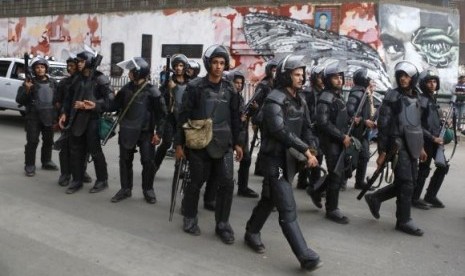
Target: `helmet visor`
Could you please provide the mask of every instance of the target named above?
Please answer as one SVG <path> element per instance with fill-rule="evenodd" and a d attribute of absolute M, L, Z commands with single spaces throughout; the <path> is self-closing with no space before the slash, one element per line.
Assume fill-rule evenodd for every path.
<path fill-rule="evenodd" d="M 140 69 L 140 67 L 133 58 L 117 63 L 116 65 L 121 68 L 124 69 L 129 70 L 136 69 L 136 70 Z"/>

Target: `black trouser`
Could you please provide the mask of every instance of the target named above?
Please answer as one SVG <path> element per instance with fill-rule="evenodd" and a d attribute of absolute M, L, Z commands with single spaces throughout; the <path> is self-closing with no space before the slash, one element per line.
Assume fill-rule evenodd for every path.
<path fill-rule="evenodd" d="M 291 184 L 285 178 L 285 162 L 284 158 L 274 157 L 263 155 L 261 160 L 264 167 L 264 178 L 261 198 L 254 209 L 250 218 L 247 223 L 246 230 L 252 233 L 259 233 L 263 227 L 274 206 L 276 206 L 279 214 L 279 223 L 286 238 L 299 261 L 303 261 L 311 258 L 310 253 L 297 221 L 296 205 Z"/>
<path fill-rule="evenodd" d="M 411 203 L 415 180 L 416 182 L 418 171 L 418 162 L 416 159 L 412 159 L 407 151 L 404 147 L 401 147 L 398 154 L 398 160 L 394 172 L 395 177 L 393 183 L 382 188 L 372 194 L 381 202 L 397 197 L 396 206 L 397 204 L 396 215 L 397 221 L 400 223 L 407 223 L 411 218 Z"/>
<path fill-rule="evenodd" d="M 430 166 L 432 161 L 435 156 L 438 149 L 438 145 L 426 140 L 425 142 L 424 148 L 427 154 L 427 161 L 419 163 L 418 176 L 414 190 L 412 200 L 418 200 L 420 197 L 425 183 L 431 171 Z M 425 198 L 432 198 L 436 197 L 439 190 L 448 171 L 448 167 L 443 167 L 437 166 L 430 180 L 430 181 Z"/>
<path fill-rule="evenodd" d="M 61 175 L 71 175 L 70 154 L 70 145 L 69 141 L 70 141 L 69 137 L 65 137 L 67 138 L 62 138 L 64 139 L 60 141 L 61 145 L 60 152 L 59 150 L 59 155 L 60 169 Z"/>
<path fill-rule="evenodd" d="M 61 175 L 71 175 L 71 160 L 70 139 L 71 138 L 68 137 L 64 138 L 60 141 L 61 145 L 61 149 L 60 149 L 59 153 L 60 171 Z M 85 162 L 84 171 L 85 173 L 87 166 L 87 162 Z"/>
<path fill-rule="evenodd" d="M 200 190 L 203 184 L 210 175 L 212 181 L 218 184 L 216 196 L 216 207 L 215 218 L 217 223 L 222 222 L 228 222 L 231 208 L 234 188 L 233 177 L 233 155 L 232 150 L 226 154 L 224 158 L 214 159 L 210 157 L 205 149 L 197 150 L 192 150 L 188 149 L 187 156 L 189 163 L 191 180 L 184 189 L 184 197 L 182 202 L 183 216 L 190 218 L 197 217 L 199 196 Z"/>
<path fill-rule="evenodd" d="M 173 141 L 172 141 L 174 136 L 176 127 L 176 123 L 173 115 L 172 114 L 168 116 L 166 121 L 164 125 L 164 130 L 162 138 L 162 142 L 157 148 L 154 160 L 156 168 L 159 168 L 165 157 L 168 150 L 171 146 Z"/>
<path fill-rule="evenodd" d="M 319 189 L 314 192 L 320 194 L 324 191 L 326 191 L 326 203 L 325 207 L 327 212 L 331 212 L 338 208 L 338 204 L 339 192 L 341 186 L 345 178 L 344 171 L 340 172 L 340 176 L 336 175 L 334 171 L 337 161 L 339 157 L 339 154 L 325 154 L 328 174 L 325 180 Z"/>
<path fill-rule="evenodd" d="M 143 191 L 145 191 L 153 189 L 153 185 L 155 172 L 154 157 L 155 146 L 151 142 L 152 132 L 142 132 L 137 143 L 138 148 L 139 146 L 140 157 L 140 161 L 142 165 L 142 187 Z M 120 183 L 122 189 L 133 189 L 133 166 L 134 154 L 136 151 L 136 147 L 128 149 L 124 147 L 120 144 L 119 148 L 120 152 L 119 160 L 120 170 Z"/>
<path fill-rule="evenodd" d="M 46 126 L 38 119 L 27 119 L 25 127 L 26 134 L 26 138 L 27 142 L 25 146 L 25 166 L 35 166 L 36 152 L 38 145 L 40 132 L 42 135 L 41 160 L 42 164 L 51 161 L 53 141 L 53 131 L 52 126 Z"/>
<path fill-rule="evenodd" d="M 94 165 L 97 181 L 106 181 L 108 177 L 106 160 L 102 150 L 98 133 L 98 119 L 91 119 L 88 123 L 86 131 L 80 136 L 70 135 L 70 142 L 71 172 L 73 177 L 73 181 L 82 183 L 86 167 L 87 153 L 91 155 Z"/>
<path fill-rule="evenodd" d="M 216 197 L 218 185 L 218 183 L 214 182 L 214 180 L 210 174 L 206 183 L 205 190 L 203 199 L 205 204 L 213 204 L 215 201 L 216 203 Z"/>
<path fill-rule="evenodd" d="M 237 182 L 239 191 L 240 190 L 245 190 L 248 188 L 249 172 L 249 171 L 251 164 L 252 157 L 250 153 L 248 143 L 248 139 L 246 139 L 245 148 L 244 146 L 243 153 L 243 157 L 241 161 L 240 162 L 238 173 L 238 180 Z"/>
<path fill-rule="evenodd" d="M 365 180 L 367 168 L 367 165 L 369 161 L 370 156 L 369 147 L 369 142 L 366 136 L 366 134 L 364 137 L 360 139 L 361 145 L 361 150 L 359 154 L 359 157 L 357 165 L 355 181 L 356 184 L 363 184 Z"/>

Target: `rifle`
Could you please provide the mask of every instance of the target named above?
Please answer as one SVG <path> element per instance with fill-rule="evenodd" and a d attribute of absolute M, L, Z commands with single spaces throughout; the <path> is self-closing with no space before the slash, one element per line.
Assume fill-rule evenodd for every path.
<path fill-rule="evenodd" d="M 24 67 L 26 80 L 32 80 L 33 77 L 32 74 L 31 70 L 29 66 L 29 58 L 30 58 L 28 53 L 24 53 Z"/>
<path fill-rule="evenodd" d="M 456 140 L 455 119 L 455 107 L 456 95 L 452 95 L 450 102 L 449 109 L 447 113 L 446 117 L 441 127 L 439 138 L 443 139 L 447 129 L 447 123 L 449 120 L 452 114 L 453 114 L 453 119 L 455 138 Z M 456 147 L 454 146 L 454 149 L 452 154 L 448 161 L 446 160 L 444 144 L 440 144 L 437 149 L 435 157 L 435 164 L 436 166 L 445 168 L 452 157 L 454 155 Z M 457 141 L 455 141 L 455 145 L 457 144 Z"/>
<path fill-rule="evenodd" d="M 334 173 L 339 177 L 341 177 L 341 174 L 344 169 L 345 163 L 346 150 L 343 146 L 343 150 L 339 156 L 336 165 L 334 169 Z M 360 102 L 354 115 L 354 118 L 359 117 L 359 116 L 362 111 L 363 107 L 364 107 L 367 96 L 367 92 L 365 90 L 364 93 Z M 355 120 L 352 120 L 352 121 L 346 135 L 350 135 L 355 126 Z"/>
<path fill-rule="evenodd" d="M 183 158 L 184 159 L 177 160 L 175 164 L 175 169 L 173 178 L 172 183 L 170 209 L 169 216 L 169 220 L 171 223 L 176 204 L 177 193 L 179 188 L 179 183 L 182 178 L 181 190 L 181 194 L 187 184 L 188 181 L 190 181 L 190 176 L 189 165 L 187 160 Z"/>
<path fill-rule="evenodd" d="M 255 129 L 253 135 L 250 146 L 250 151 L 249 149 L 250 156 L 252 156 L 254 148 L 255 148 L 258 137 L 258 129 L 259 128 Z"/>
<path fill-rule="evenodd" d="M 165 78 L 163 84 L 162 82 L 162 87 L 163 87 L 167 88 L 170 80 L 170 63 L 171 57 L 172 56 L 168 55 L 166 57 L 165 73 Z"/>
<path fill-rule="evenodd" d="M 365 187 L 364 186 L 362 190 L 357 197 L 359 201 L 365 194 L 373 185 L 377 179 L 382 173 L 385 168 L 391 160 L 394 160 L 397 154 L 400 147 L 400 141 L 396 140 L 393 146 L 389 152 L 387 153 L 385 158 L 382 164 L 379 166 L 377 168 L 373 174 L 370 178 L 367 178 L 367 183 Z"/>
<path fill-rule="evenodd" d="M 242 110 L 242 114 L 248 116 L 252 113 L 253 105 L 253 104 L 260 95 L 261 97 L 262 91 L 263 90 L 259 90 L 255 92 L 252 97 L 247 103 Z"/>

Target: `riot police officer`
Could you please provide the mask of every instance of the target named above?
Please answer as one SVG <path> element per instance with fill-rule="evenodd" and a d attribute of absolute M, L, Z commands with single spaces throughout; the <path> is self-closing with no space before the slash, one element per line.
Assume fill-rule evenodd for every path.
<path fill-rule="evenodd" d="M 435 93 L 440 89 L 440 81 L 437 73 L 432 69 L 428 69 L 420 73 L 419 80 L 419 87 L 423 93 L 420 96 L 420 102 L 422 110 L 422 122 L 424 142 L 424 146 L 427 156 L 426 161 L 419 164 L 418 176 L 412 199 L 412 205 L 420 209 L 429 209 L 430 203 L 432 207 L 444 208 L 444 204 L 437 198 L 437 194 L 448 171 L 449 165 L 445 163 L 445 166 L 437 165 L 429 184 L 426 194 L 423 202 L 420 198 L 424 185 L 430 173 L 430 167 L 432 159 L 435 158 L 439 145 L 445 143 L 440 136 L 441 126 L 441 119 L 439 113 L 438 106 Z"/>
<path fill-rule="evenodd" d="M 353 74 L 353 81 L 354 85 L 349 94 L 347 102 L 347 111 L 349 116 L 355 121 L 355 125 L 351 134 L 361 142 L 361 149 L 358 158 L 355 180 L 355 189 L 362 189 L 366 186 L 365 177 L 368 163 L 370 156 L 369 149 L 368 130 L 374 127 L 375 123 L 373 120 L 374 115 L 373 96 L 372 97 L 373 89 L 372 77 L 368 74 L 371 73 L 365 68 L 357 69 Z M 355 116 L 363 97 L 366 92 L 366 99 L 363 106 L 362 105 L 360 113 L 356 118 Z"/>
<path fill-rule="evenodd" d="M 234 188 L 232 168 L 225 167 L 230 163 L 223 159 L 234 149 L 236 153 L 236 160 L 240 161 L 242 157 L 242 150 L 238 142 L 240 129 L 239 106 L 239 97 L 231 83 L 223 78 L 223 72 L 229 68 L 230 58 L 229 53 L 225 47 L 220 45 L 211 45 L 205 52 L 203 56 L 204 65 L 208 73 L 205 77 L 195 79 L 188 84 L 183 101 L 178 123 L 175 142 L 176 148 L 176 159 L 188 157 L 191 180 L 184 189 L 184 197 L 182 203 L 182 208 L 184 217 L 183 224 L 183 230 L 187 233 L 194 235 L 200 235 L 197 214 L 198 210 L 199 192 L 202 185 L 211 173 L 214 182 L 218 183 L 215 214 L 216 226 L 215 232 L 224 243 L 231 245 L 234 241 L 234 232 L 229 222 L 229 218 Z M 213 122 L 212 139 L 206 147 L 200 149 L 184 148 L 185 142 L 185 134 L 182 126 L 189 120 L 206 119 L 210 117 Z"/>
<path fill-rule="evenodd" d="M 276 72 L 277 62 L 274 60 L 269 60 L 265 67 L 265 76 L 257 85 L 253 97 L 255 102 L 252 103 L 250 112 L 248 112 L 252 119 L 252 123 L 254 134 L 254 136 L 257 135 L 258 130 L 259 131 L 256 120 L 256 116 L 261 108 L 266 97 L 270 93 L 274 86 L 274 79 Z M 258 153 L 255 165 L 254 174 L 257 175 L 262 175 L 262 171 L 260 168 L 261 153 L 259 151 Z"/>
<path fill-rule="evenodd" d="M 36 151 L 38 146 L 40 133 L 42 133 L 42 139 L 41 158 L 42 168 L 46 170 L 58 170 L 57 166 L 51 159 L 52 155 L 53 137 L 53 124 L 56 123 L 56 110 L 54 106 L 54 102 L 56 95 L 56 82 L 48 77 L 47 73 L 49 66 L 48 61 L 42 57 L 36 57 L 31 61 L 31 65 L 34 75 L 32 79 L 27 78 L 17 92 L 16 103 L 26 106 L 26 116 L 25 114 L 26 124 L 25 128 L 27 142 L 25 146 L 25 175 L 31 177 L 35 175 L 35 169 Z"/>
<path fill-rule="evenodd" d="M 104 74 L 96 70 L 96 56 L 87 50 L 77 54 L 77 63 L 79 72 L 65 100 L 62 113 L 59 122 L 61 128 L 66 128 L 69 133 L 70 145 L 71 166 L 73 179 L 66 192 L 68 195 L 74 193 L 82 188 L 85 169 L 85 162 L 87 162 L 87 153 L 89 153 L 93 161 L 96 175 L 96 180 L 93 187 L 88 192 L 93 193 L 100 192 L 108 187 L 108 176 L 106 160 L 101 147 L 100 139 L 98 135 L 98 124 L 101 113 L 108 110 L 110 101 L 114 96 L 109 80 Z"/>
<path fill-rule="evenodd" d="M 245 106 L 245 101 L 242 92 L 244 88 L 245 84 L 245 77 L 240 71 L 236 70 L 228 73 L 228 79 L 232 81 L 234 86 L 236 90 L 239 94 L 241 110 L 241 120 L 242 126 L 241 137 L 240 141 L 242 142 L 243 153 L 243 157 L 240 163 L 238 174 L 238 190 L 237 195 L 250 198 L 257 198 L 258 194 L 254 191 L 248 187 L 249 170 L 251 163 L 252 158 L 249 151 L 249 130 L 249 117 L 246 113 Z"/>
<path fill-rule="evenodd" d="M 153 187 L 155 172 L 154 154 L 156 145 L 160 142 L 160 138 L 162 135 L 162 121 L 166 113 L 166 109 L 163 98 L 159 90 L 147 81 L 150 74 L 150 66 L 142 57 L 136 57 L 129 60 L 121 62 L 117 64 L 121 68 L 130 70 L 129 73 L 132 77 L 132 81 L 121 88 L 111 105 L 110 111 L 118 111 L 121 117 L 119 125 L 119 137 L 118 141 L 120 150 L 119 159 L 121 188 L 110 201 L 114 202 L 118 202 L 132 195 L 133 181 L 133 171 L 132 167 L 136 145 L 138 146 L 141 158 L 142 170 L 142 187 L 144 197 L 147 203 L 152 204 L 156 203 L 156 196 Z M 157 126 L 157 132 L 153 132 Z"/>
<path fill-rule="evenodd" d="M 418 158 L 422 161 L 426 161 L 426 153 L 423 148 L 423 133 L 421 123 L 421 109 L 418 96 L 420 92 L 416 88 L 419 74 L 415 65 L 407 61 L 401 61 L 395 65 L 395 75 L 397 86 L 395 89 L 388 91 L 383 100 L 378 120 L 378 156 L 377 161 L 378 167 L 385 162 L 387 152 L 397 148 L 397 163 L 394 169 L 394 182 L 380 189 L 373 193 L 365 195 L 365 199 L 373 216 L 377 219 L 380 217 L 379 210 L 382 202 L 397 196 L 396 206 L 397 204 L 396 216 L 397 220 L 395 229 L 416 236 L 422 236 L 423 232 L 413 221 L 410 216 L 412 195 L 418 171 Z"/>
<path fill-rule="evenodd" d="M 200 72 L 201 66 L 200 68 L 200 64 L 197 61 L 193 60 L 189 60 L 189 62 L 186 74 L 188 75 L 190 80 L 197 78 Z"/>
<path fill-rule="evenodd" d="M 323 72 L 323 77 L 325 89 L 321 94 L 318 100 L 317 105 L 316 126 L 318 130 L 320 145 L 325 157 L 328 171 L 328 175 L 321 187 L 313 191 L 309 190 L 310 195 L 314 204 L 319 208 L 322 208 L 321 199 L 321 193 L 326 189 L 326 218 L 340 224 L 347 224 L 350 220 L 338 209 L 339 195 L 339 190 L 344 181 L 344 171 L 339 172 L 335 172 L 337 160 L 343 151 L 343 147 L 349 147 L 351 143 L 351 138 L 347 135 L 349 119 L 345 103 L 342 97 L 342 89 L 344 82 L 344 71 L 346 67 L 345 63 L 341 61 L 333 61 L 326 65 Z"/>
<path fill-rule="evenodd" d="M 311 131 L 310 120 L 306 103 L 300 92 L 305 81 L 305 65 L 302 61 L 303 56 L 287 55 L 277 66 L 276 87 L 267 97 L 260 112 L 262 137 L 261 149 L 265 178 L 261 198 L 247 223 L 245 241 L 248 246 L 259 254 L 265 252 L 265 247 L 261 241 L 260 232 L 275 205 L 279 213 L 279 223 L 284 234 L 303 269 L 310 270 L 317 268 L 320 261 L 318 254 L 308 247 L 300 229 L 297 219 L 296 206 L 291 185 L 296 169 L 297 162 L 295 158 L 298 154 L 308 167 L 313 167 L 318 165 L 317 159 L 311 152 L 315 145 L 315 139 Z M 295 150 L 296 154 L 292 155 L 288 148 Z"/>
<path fill-rule="evenodd" d="M 182 54 L 177 54 L 172 57 L 171 64 L 171 68 L 174 74 L 169 81 L 166 87 L 162 86 L 160 90 L 163 94 L 164 100 L 167 106 L 168 113 L 165 119 L 162 141 L 158 147 L 155 156 L 155 172 L 158 170 L 165 157 L 168 150 L 172 144 L 172 142 L 176 129 L 176 122 L 178 118 L 184 93 L 189 79 L 188 75 L 186 74 L 189 62 L 186 56 Z"/>
<path fill-rule="evenodd" d="M 319 97 L 324 88 L 324 85 L 322 77 L 324 67 L 320 65 L 312 67 L 310 71 L 310 87 L 303 90 L 303 94 L 308 106 L 309 111 L 310 119 L 312 123 L 312 129 L 313 133 L 317 133 L 315 121 L 316 121 L 316 108 Z M 302 168 L 298 175 L 297 188 L 302 189 L 308 188 L 310 191 L 313 190 L 313 185 L 320 179 L 321 175 L 321 171 L 317 168 Z M 323 152 L 319 148 L 317 158 L 320 165 L 323 161 Z"/>
<path fill-rule="evenodd" d="M 54 145 L 55 149 L 59 149 L 59 156 L 60 168 L 61 174 L 58 180 L 58 184 L 63 187 L 68 185 L 71 178 L 70 151 L 69 140 L 69 136 L 63 133 Z M 67 66 L 67 71 L 69 76 L 61 80 L 58 85 L 55 106 L 60 111 L 63 107 L 63 103 L 66 96 L 72 83 L 76 76 L 77 70 L 77 65 L 75 57 L 71 57 L 66 60 Z M 92 183 L 92 178 L 85 172 L 83 183 Z"/>

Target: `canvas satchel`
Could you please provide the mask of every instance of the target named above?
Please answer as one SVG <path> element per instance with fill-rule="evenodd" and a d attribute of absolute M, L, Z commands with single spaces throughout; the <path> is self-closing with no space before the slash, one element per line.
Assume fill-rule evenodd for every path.
<path fill-rule="evenodd" d="M 211 118 L 195 120 L 189 120 L 182 126 L 184 130 L 186 141 L 186 146 L 191 149 L 203 149 L 209 144 L 212 139 L 212 128 L 213 122 Z"/>

